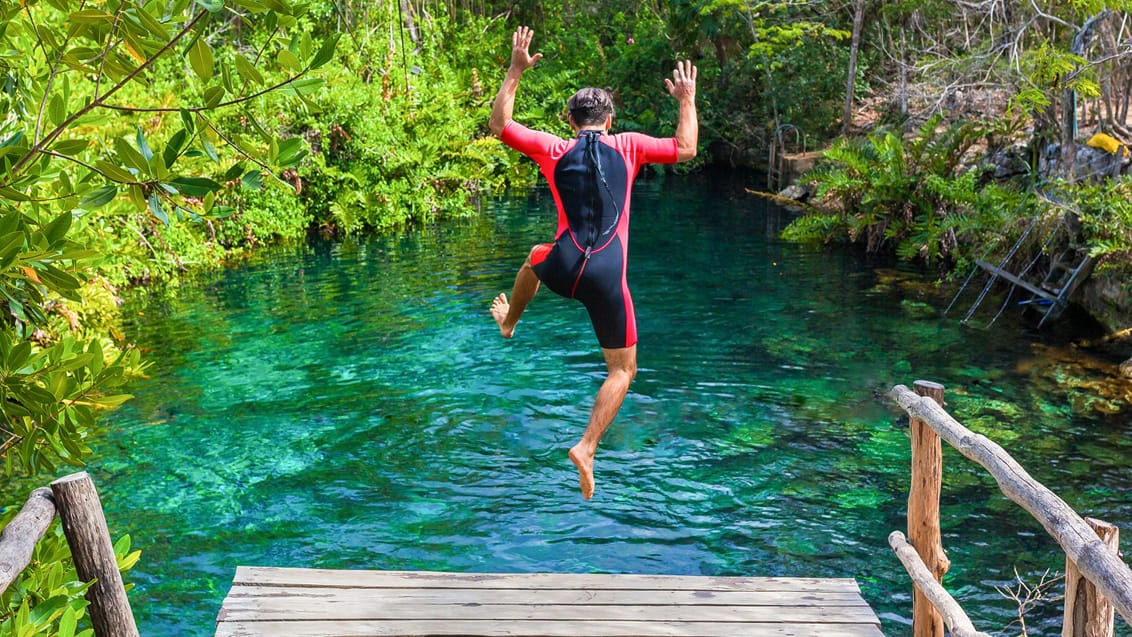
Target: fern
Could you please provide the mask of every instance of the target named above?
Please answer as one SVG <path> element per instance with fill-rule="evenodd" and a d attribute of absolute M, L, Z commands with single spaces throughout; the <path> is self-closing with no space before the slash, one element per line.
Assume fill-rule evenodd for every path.
<path fill-rule="evenodd" d="M 974 142 L 988 134 L 984 129 L 969 123 L 960 123 L 941 129 L 942 116 L 931 117 L 908 140 L 889 129 L 876 129 L 864 140 L 840 139 L 825 153 L 821 165 L 803 177 L 815 183 L 818 200 L 834 201 L 839 213 L 817 215 L 811 212 L 794 221 L 783 234 L 785 238 L 810 240 L 823 231 L 825 241 L 845 239 L 864 243 L 868 252 L 889 252 L 906 259 L 942 263 L 955 259 L 953 253 L 959 246 L 959 233 L 998 215 L 985 216 L 977 212 L 979 205 L 993 205 L 994 197 L 980 198 L 978 173 L 961 171 L 963 158 Z"/>

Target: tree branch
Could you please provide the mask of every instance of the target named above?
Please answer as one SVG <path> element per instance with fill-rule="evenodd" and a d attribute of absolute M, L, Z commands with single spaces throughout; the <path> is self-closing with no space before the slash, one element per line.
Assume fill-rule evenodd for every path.
<path fill-rule="evenodd" d="M 0 187 L 5 187 L 11 184 L 28 164 L 71 125 L 80 118 L 96 108 L 102 106 L 104 101 L 121 89 L 154 64 L 155 61 L 170 50 L 194 28 L 209 12 L 201 11 L 175 36 L 157 52 L 119 82 L 103 96 L 94 100 L 61 123 L 42 140 L 37 141 L 28 152 L 15 163 L 8 172 L 6 180 L 0 183 Z"/>
<path fill-rule="evenodd" d="M 121 112 L 149 113 L 172 112 L 186 111 L 194 113 L 206 112 L 251 101 L 268 93 L 275 91 L 296 81 L 309 73 L 311 69 L 307 68 L 296 75 L 254 93 L 236 98 L 210 106 L 180 107 L 136 107 L 111 104 L 101 104 L 100 107 Z"/>

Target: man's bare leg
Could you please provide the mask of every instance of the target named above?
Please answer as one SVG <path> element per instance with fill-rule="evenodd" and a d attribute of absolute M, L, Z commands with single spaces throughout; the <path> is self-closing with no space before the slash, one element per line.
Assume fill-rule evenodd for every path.
<path fill-rule="evenodd" d="M 568 453 L 570 460 L 578 467 L 580 489 L 584 499 L 588 500 L 593 496 L 595 485 L 593 470 L 594 457 L 601 438 L 621 407 L 630 385 L 637 372 L 636 359 L 636 345 L 627 348 L 611 349 L 602 348 L 608 370 L 608 375 L 597 395 L 587 427 L 581 439 Z"/>
<path fill-rule="evenodd" d="M 516 276 L 511 295 L 510 303 L 505 294 L 501 293 L 493 300 L 490 313 L 499 326 L 503 338 L 511 338 L 518 321 L 530 301 L 538 291 L 540 282 L 532 267 L 530 254 L 529 254 Z M 538 246 L 531 249 L 532 254 Z"/>

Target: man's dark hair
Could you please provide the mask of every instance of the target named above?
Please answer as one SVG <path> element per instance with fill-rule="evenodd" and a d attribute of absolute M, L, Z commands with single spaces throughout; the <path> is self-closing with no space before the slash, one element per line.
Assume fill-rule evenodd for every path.
<path fill-rule="evenodd" d="M 609 92 L 599 88 L 583 88 L 575 93 L 567 102 L 567 109 L 575 125 L 580 126 L 602 125 L 607 117 L 613 113 L 613 102 Z"/>

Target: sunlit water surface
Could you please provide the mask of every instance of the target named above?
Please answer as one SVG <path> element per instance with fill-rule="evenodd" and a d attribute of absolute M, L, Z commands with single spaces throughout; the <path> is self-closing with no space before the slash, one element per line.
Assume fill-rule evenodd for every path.
<path fill-rule="evenodd" d="M 584 503 L 565 451 L 579 437 L 605 369 L 582 307 L 544 292 L 534 301 L 511 342 L 502 340 L 487 311 L 491 297 L 508 287 L 529 245 L 549 238 L 555 220 L 547 191 L 484 203 L 482 216 L 384 237 L 268 251 L 247 264 L 203 277 L 166 293 L 133 293 L 126 302 L 127 332 L 153 362 L 149 378 L 132 386 L 137 398 L 109 417 L 91 466 L 115 534 L 131 533 L 143 559 L 128 576 L 143 635 L 208 635 L 237 565 L 487 572 L 593 572 L 856 578 L 890 635 L 906 634 L 910 614 L 909 579 L 886 544 L 889 531 L 904 528 L 910 454 L 906 420 L 880 395 L 893 385 L 923 378 L 947 384 L 949 409 L 1011 450 L 1030 471 L 1085 513 L 1121 524 L 1132 519 L 1130 446 L 1125 419 L 1068 407 L 1066 396 L 1035 380 L 1032 338 L 1009 313 L 989 332 L 962 328 L 954 316 L 940 317 L 941 299 L 917 294 L 927 275 L 886 269 L 850 253 L 809 250 L 776 238 L 787 218 L 727 181 L 669 177 L 643 181 L 636 192 L 629 274 L 640 324 L 639 376 L 598 454 L 596 498 Z M 1035 521 L 1000 495 L 986 473 L 948 450 L 944 502 L 945 546 L 954 565 L 947 583 L 983 630 L 997 632 L 1012 621 L 1017 606 L 994 589 L 1021 578 L 1035 586 L 1046 569 L 1061 570 L 1063 559 Z M 1048 603 L 1027 621 L 1053 633 L 1060 604 Z"/>

